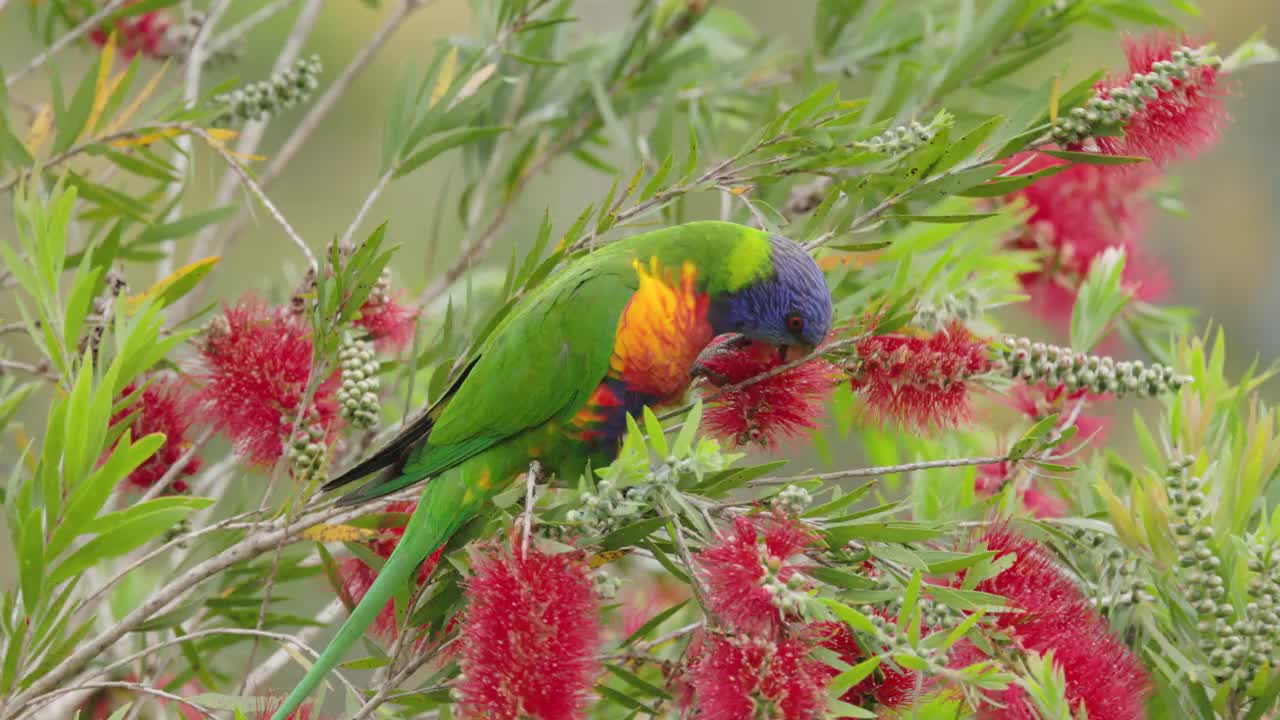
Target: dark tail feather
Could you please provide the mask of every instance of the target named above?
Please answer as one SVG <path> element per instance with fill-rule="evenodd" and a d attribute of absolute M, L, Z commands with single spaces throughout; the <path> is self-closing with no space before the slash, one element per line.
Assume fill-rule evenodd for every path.
<path fill-rule="evenodd" d="M 413 452 L 428 437 L 435 421 L 432 412 L 426 412 L 417 418 L 386 445 L 359 463 L 328 482 L 320 488 L 324 492 L 328 492 L 356 481 L 379 470 L 387 469 L 390 476 L 398 475 Z M 360 500 L 347 501 L 359 493 L 353 493 L 341 499 L 340 504 L 347 505 L 354 504 Z"/>

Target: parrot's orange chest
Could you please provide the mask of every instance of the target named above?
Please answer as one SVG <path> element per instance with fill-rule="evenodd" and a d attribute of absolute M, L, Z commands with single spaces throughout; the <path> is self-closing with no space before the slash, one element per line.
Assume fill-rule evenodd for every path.
<path fill-rule="evenodd" d="M 709 298 L 697 290 L 697 268 L 691 263 L 685 262 L 678 270 L 662 267 L 654 257 L 646 268 L 639 260 L 632 263 L 639 280 L 638 288 L 623 311 L 616 332 L 614 349 L 610 362 L 610 375 L 622 380 L 629 391 L 667 401 L 683 393 L 689 385 L 689 372 L 698 354 L 715 336 L 708 318 Z"/>
<path fill-rule="evenodd" d="M 690 371 L 697 356 L 715 336 L 708 318 L 709 298 L 697 290 L 697 267 L 687 262 L 677 269 L 664 267 L 654 258 L 646 264 L 636 260 L 633 265 L 638 277 L 638 287 L 620 315 L 608 375 L 569 423 L 578 438 L 603 446 L 615 446 L 626 429 L 625 417 L 628 413 L 638 417 L 643 407 L 660 405 L 680 398 L 690 384 Z"/>

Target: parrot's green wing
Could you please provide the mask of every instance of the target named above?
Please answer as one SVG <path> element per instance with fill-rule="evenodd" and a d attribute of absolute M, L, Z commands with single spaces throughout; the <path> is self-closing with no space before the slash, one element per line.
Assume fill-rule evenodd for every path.
<path fill-rule="evenodd" d="M 617 266 L 621 263 L 587 263 L 571 269 L 522 303 L 491 335 L 473 362 L 444 397 L 371 457 L 327 484 L 324 489 L 336 488 L 385 467 L 384 475 L 339 500 L 343 504 L 353 504 L 386 495 L 450 468 L 525 431 L 577 411 L 606 376 L 618 319 L 638 284 L 634 272 Z"/>

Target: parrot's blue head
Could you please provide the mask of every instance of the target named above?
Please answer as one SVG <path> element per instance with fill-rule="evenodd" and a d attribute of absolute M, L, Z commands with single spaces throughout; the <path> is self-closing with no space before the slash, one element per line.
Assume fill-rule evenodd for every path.
<path fill-rule="evenodd" d="M 831 294 L 821 270 L 809 253 L 796 243 L 786 238 L 775 235 L 770 237 L 772 271 L 749 285 L 715 300 L 710 311 L 711 324 L 716 333 L 738 333 L 751 339 L 780 347 L 806 351 L 818 346 L 830 333 L 832 318 Z"/>

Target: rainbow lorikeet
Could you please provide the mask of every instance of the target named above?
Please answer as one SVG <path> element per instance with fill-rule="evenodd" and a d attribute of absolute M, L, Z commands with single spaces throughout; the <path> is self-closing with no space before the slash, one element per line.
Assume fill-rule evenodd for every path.
<path fill-rule="evenodd" d="M 324 486 L 327 491 L 381 470 L 374 480 L 338 501 L 343 504 L 364 503 L 431 477 L 401 540 L 348 620 L 272 719 L 285 720 L 367 629 L 387 602 L 424 560 L 535 460 L 561 477 L 576 478 L 590 464 L 601 467 L 616 457 L 628 415 L 683 397 L 700 354 L 717 335 L 731 333 L 774 346 L 784 355 L 810 350 L 825 338 L 831 327 L 831 297 L 822 272 L 808 253 L 791 240 L 727 222 L 694 222 L 618 241 L 572 264 L 521 301 L 489 337 L 448 392 L 387 445 Z"/>

